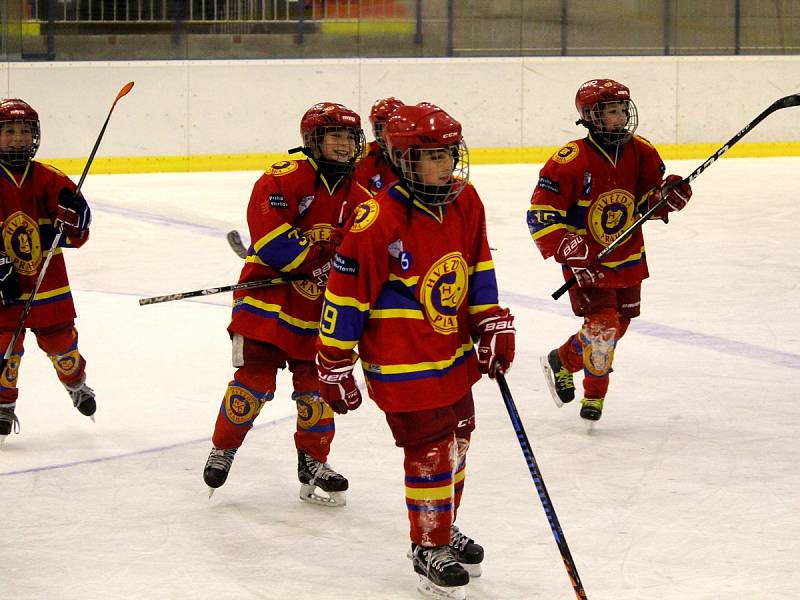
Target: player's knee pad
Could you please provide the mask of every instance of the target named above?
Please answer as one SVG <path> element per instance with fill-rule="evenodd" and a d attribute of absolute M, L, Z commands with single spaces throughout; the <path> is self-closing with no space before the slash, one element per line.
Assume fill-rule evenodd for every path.
<path fill-rule="evenodd" d="M 333 419 L 334 415 L 332 410 L 321 398 L 319 392 L 315 391 L 294 391 L 291 398 L 296 402 L 297 410 L 297 422 L 298 428 L 307 431 L 315 431 L 319 432 L 332 428 Z"/>
<path fill-rule="evenodd" d="M 582 348 L 583 360 L 585 372 L 596 377 L 604 377 L 610 372 L 619 328 L 619 319 L 615 309 L 604 309 L 587 316 L 579 335 Z"/>
<path fill-rule="evenodd" d="M 65 379 L 72 378 L 79 374 L 86 363 L 78 352 L 77 344 L 76 344 L 66 352 L 62 354 L 48 354 L 48 357 L 52 363 L 60 379 Z"/>
<path fill-rule="evenodd" d="M 251 427 L 253 422 L 260 412 L 264 404 L 274 398 L 274 390 L 262 392 L 244 385 L 239 381 L 235 379 L 228 384 L 222 404 L 221 410 L 229 422 L 237 426 Z"/>

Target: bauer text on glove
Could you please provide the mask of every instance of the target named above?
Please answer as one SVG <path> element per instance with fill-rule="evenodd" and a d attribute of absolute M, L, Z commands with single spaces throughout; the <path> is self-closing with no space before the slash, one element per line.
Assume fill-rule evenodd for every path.
<path fill-rule="evenodd" d="M 493 315 L 484 318 L 476 324 L 479 337 L 478 346 L 478 366 L 481 373 L 488 374 L 490 378 L 494 378 L 496 372 L 506 373 L 510 368 L 515 354 L 515 330 L 513 324 L 514 317 L 510 313 L 508 309 L 503 309 Z"/>

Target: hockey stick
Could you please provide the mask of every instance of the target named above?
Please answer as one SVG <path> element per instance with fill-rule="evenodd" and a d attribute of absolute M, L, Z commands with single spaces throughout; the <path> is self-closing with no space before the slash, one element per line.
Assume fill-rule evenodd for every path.
<path fill-rule="evenodd" d="M 247 258 L 248 254 L 248 249 L 244 245 L 241 238 L 240 233 L 236 230 L 231 230 L 226 235 L 228 242 L 231 248 L 239 257 L 243 259 Z"/>
<path fill-rule="evenodd" d="M 552 503 L 532 451 L 531 445 L 526 434 L 503 373 L 496 372 L 495 376 L 517 437 L 551 529 L 576 596 L 580 600 L 587 600 L 587 597 Z"/>
<path fill-rule="evenodd" d="M 666 189 L 685 183 L 689 183 L 695 179 L 707 168 L 718 159 L 757 125 L 768 116 L 777 110 L 800 105 L 800 94 L 792 94 L 776 101 L 749 123 L 688 176 L 682 180 L 670 186 Z M 655 213 L 665 205 L 667 199 L 663 198 L 642 215 L 626 230 L 610 244 L 599 253 L 597 257 L 598 262 L 601 261 L 623 243 Z M 551 295 L 553 299 L 558 299 L 578 281 L 574 275 Z"/>
<path fill-rule="evenodd" d="M 139 305 L 146 305 L 184 299 L 193 297 L 213 295 L 224 292 L 237 290 L 272 286 L 279 285 L 305 278 L 302 276 L 296 276 L 288 275 L 267 280 L 259 280 L 218 287 L 197 290 L 153 297 L 139 299 Z"/>
<path fill-rule="evenodd" d="M 9 344 L 0 363 L 0 374 L 4 373 L 15 345 L 24 328 L 24 324 L 30 312 L 35 297 L 43 281 L 46 271 L 63 234 L 63 223 L 57 220 L 54 238 L 43 262 L 37 278 L 29 297 L 26 301 Z M 84 168 L 74 193 L 78 195 L 87 175 L 104 134 L 112 113 L 117 103 L 123 96 L 127 95 L 134 86 L 134 82 L 129 82 L 120 89 L 111 107 Z"/>

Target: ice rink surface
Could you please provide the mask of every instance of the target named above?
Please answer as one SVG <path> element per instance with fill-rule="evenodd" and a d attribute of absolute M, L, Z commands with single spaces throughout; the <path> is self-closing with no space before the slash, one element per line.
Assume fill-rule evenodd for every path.
<path fill-rule="evenodd" d="M 220 399 L 232 373 L 227 333 L 230 295 L 139 307 L 141 297 L 235 283 L 242 263 L 228 247 L 224 233 L 235 228 L 246 234 L 245 207 L 257 172 L 88 176 L 83 190 L 95 209 L 91 240 L 82 250 L 65 252 L 79 316 L 80 345 L 99 404 L 95 425 L 76 411 L 31 335 L 20 372 L 20 435 L 11 435 L 0 453 L 0 596 L 3 600 L 210 599 L 398 599 L 419 597 L 409 560 L 401 451 L 394 447 L 382 414 L 369 400 L 356 412 L 339 418 L 330 463 L 349 478 L 348 505 L 340 510 L 317 507 L 299 501 L 289 380 L 281 375 L 275 401 L 265 407 L 237 456 L 227 483 L 209 500 L 201 476 Z M 797 433 L 800 324 L 797 301 L 800 264 L 797 241 L 799 159 L 722 159 L 695 180 L 692 203 L 667 226 L 655 221 L 644 226 L 651 277 L 644 285 L 642 313 L 619 345 L 604 416 L 591 435 L 578 416 L 578 402 L 556 409 L 546 389 L 537 359 L 579 328 L 565 298 L 553 302 L 548 295 L 562 282 L 556 264 L 541 259 L 528 234 L 524 216 L 540 165 L 473 166 L 471 179 L 485 202 L 502 300 L 516 315 L 518 355 L 508 381 L 587 593 L 591 600 L 790 600 L 798 598 L 800 541 L 800 478 Z M 469 584 L 468 598 L 567 600 L 575 597 L 496 384 L 487 380 L 475 386 L 477 419 L 458 524 L 487 549 L 483 576 Z M 673 161 L 667 171 L 687 174 L 702 161 Z"/>

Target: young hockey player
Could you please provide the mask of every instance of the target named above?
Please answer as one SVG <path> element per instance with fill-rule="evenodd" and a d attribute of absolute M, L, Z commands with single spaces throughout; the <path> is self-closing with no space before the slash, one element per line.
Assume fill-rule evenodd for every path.
<path fill-rule="evenodd" d="M 277 371 L 287 366 L 292 375 L 298 417 L 295 437 L 302 499 L 330 506 L 344 505 L 348 481 L 326 463 L 335 430 L 332 410 L 320 399 L 314 356 L 323 291 L 339 234 L 333 233 L 347 221 L 355 206 L 372 195 L 353 180 L 353 168 L 364 143 L 359 115 L 342 105 L 325 101 L 312 106 L 302 117 L 300 127 L 306 160 L 290 160 L 274 163 L 254 185 L 247 213 L 251 244 L 239 281 L 246 282 L 293 274 L 301 278 L 286 284 L 235 291 L 229 332 L 232 337 L 234 377 L 229 383 L 218 414 L 212 440 L 213 445 L 204 470 L 204 480 L 212 491 L 225 483 L 235 454 L 265 403 L 274 398 Z M 316 493 L 319 487 L 326 495 Z"/>
<path fill-rule="evenodd" d="M 379 99 L 373 104 L 369 117 L 375 140 L 369 143 L 366 154 L 357 164 L 355 176 L 357 181 L 373 193 L 377 193 L 382 188 L 398 179 L 387 153 L 383 132 L 386 121 L 391 113 L 400 106 L 404 106 L 403 102 L 393 97 Z"/>
<path fill-rule="evenodd" d="M 87 201 L 76 191 L 76 185 L 63 173 L 34 159 L 41 140 L 39 116 L 30 105 L 19 99 L 0 100 L 0 206 L 3 247 L 0 251 L 0 352 L 5 352 L 9 345 L 56 234 L 60 227 L 63 232 L 32 303 L 24 326 L 34 333 L 38 345 L 50 358 L 60 381 L 65 387 L 80 414 L 92 417 L 96 410 L 95 393 L 86 384 L 86 362 L 78 349 L 78 334 L 73 323 L 76 315 L 61 247 L 81 247 L 88 240 L 91 215 Z M 16 341 L 5 370 L 0 377 L 0 444 L 12 431 L 19 432 L 19 420 L 15 413 L 18 394 L 17 379 L 24 348 L 25 328 Z"/>
<path fill-rule="evenodd" d="M 668 212 L 681 210 L 691 198 L 691 187 L 674 174 L 662 181 L 664 165 L 656 149 L 646 139 L 634 135 L 638 122 L 637 110 L 627 87 L 611 79 L 595 79 L 581 85 L 576 94 L 576 105 L 580 118 L 578 123 L 590 130 L 586 138 L 569 142 L 554 154 L 543 167 L 532 197 L 527 219 L 532 237 L 544 258 L 554 257 L 561 265 L 565 280 L 575 275 L 578 285 L 569 290 L 573 313 L 583 319 L 582 328 L 540 361 L 557 406 L 573 401 L 575 389 L 572 373 L 584 369 L 581 417 L 593 423 L 601 417 L 616 345 L 625 333 L 632 319 L 640 314 L 640 283 L 649 276 L 641 228 L 598 264 L 596 257 L 643 213 L 665 196 L 666 204 L 657 216 L 666 222 Z"/>
<path fill-rule="evenodd" d="M 413 566 L 420 577 L 420 590 L 462 598 L 470 576 L 466 567 L 479 576 L 484 549 L 453 525 L 463 492 L 467 449 L 476 423 L 471 387 L 483 373 L 507 372 L 514 357 L 513 316 L 500 307 L 492 258 L 487 240 L 484 206 L 468 179 L 468 154 L 459 123 L 441 109 L 428 103 L 396 108 L 383 130 L 390 157 L 401 179 L 360 206 L 334 260 L 322 313 L 317 359 L 322 397 L 339 414 L 359 407 L 362 398 L 352 375 L 358 348 L 369 395 L 384 412 L 397 446 L 404 449 L 405 485 Z M 477 354 L 472 339 L 479 340 Z"/>

